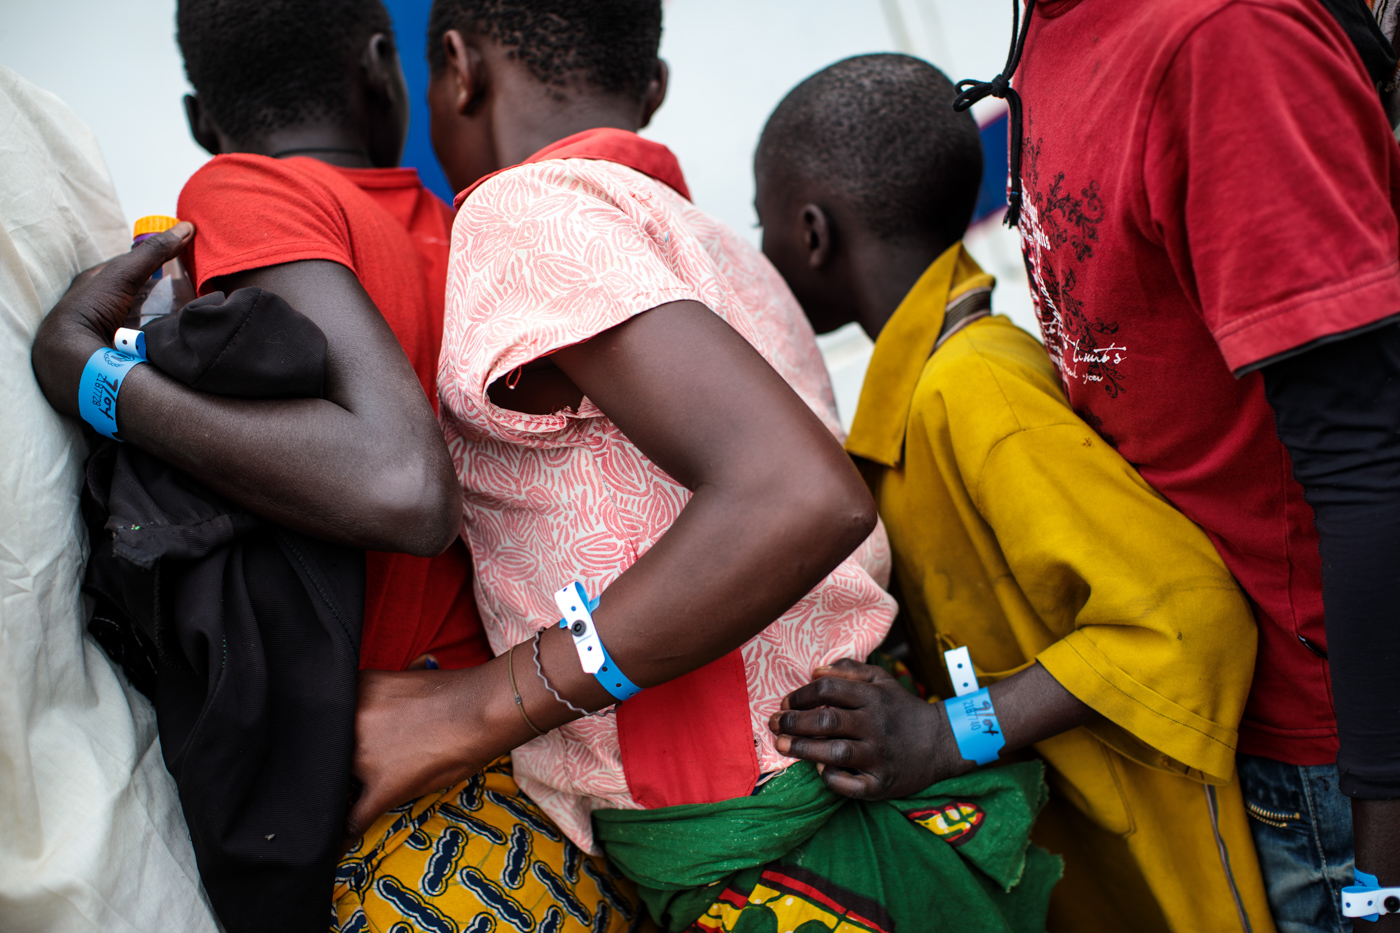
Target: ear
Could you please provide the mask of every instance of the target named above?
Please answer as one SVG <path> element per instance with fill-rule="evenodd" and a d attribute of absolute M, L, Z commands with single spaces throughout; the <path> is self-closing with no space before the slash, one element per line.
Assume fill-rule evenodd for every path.
<path fill-rule="evenodd" d="M 669 73 L 669 68 L 665 60 L 658 58 L 656 62 L 656 70 L 643 95 L 639 129 L 647 126 L 655 112 L 659 109 L 664 101 L 668 85 Z"/>
<path fill-rule="evenodd" d="M 195 94 L 184 95 L 183 102 L 188 125 L 194 141 L 213 156 L 223 152 L 219 131 Z"/>
<path fill-rule="evenodd" d="M 370 38 L 361 61 L 361 73 L 366 111 L 364 125 L 366 142 L 372 164 L 377 168 L 395 167 L 400 163 L 409 128 L 410 110 L 407 86 L 393 41 L 387 34 L 377 33 Z"/>
<path fill-rule="evenodd" d="M 442 39 L 446 70 L 451 81 L 453 107 L 461 115 L 469 115 L 478 109 L 485 99 L 487 88 L 489 84 L 486 63 L 478 48 L 464 38 L 459 30 L 447 30 Z"/>
<path fill-rule="evenodd" d="M 367 92 L 374 103 L 392 108 L 404 105 L 402 71 L 392 40 L 384 33 L 375 33 L 370 39 L 361 60 Z"/>
<path fill-rule="evenodd" d="M 809 267 L 815 271 L 822 269 L 829 265 L 833 259 L 835 247 L 834 232 L 829 216 L 823 208 L 813 203 L 807 203 L 801 210 L 799 228 L 801 232 Z"/>

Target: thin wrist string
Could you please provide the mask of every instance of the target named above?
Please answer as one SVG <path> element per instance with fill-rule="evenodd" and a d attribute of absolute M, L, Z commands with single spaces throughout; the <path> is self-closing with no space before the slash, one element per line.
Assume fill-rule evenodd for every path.
<path fill-rule="evenodd" d="M 522 698 L 517 687 L 513 669 L 513 652 L 515 645 L 512 645 L 508 652 L 508 670 L 510 683 L 515 703 L 526 723 L 539 737 L 546 734 L 538 728 L 528 715 L 524 707 Z"/>

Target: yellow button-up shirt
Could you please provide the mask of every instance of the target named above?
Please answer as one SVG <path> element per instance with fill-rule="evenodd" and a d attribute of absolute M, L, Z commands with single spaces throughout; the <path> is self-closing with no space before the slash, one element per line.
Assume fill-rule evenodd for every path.
<path fill-rule="evenodd" d="M 966 644 L 985 683 L 1037 660 L 1071 693 L 1142 743 L 1219 782 L 1232 774 L 1237 727 L 1252 675 L 1257 631 L 1245 599 L 1204 533 L 1159 495 L 1069 407 L 1042 345 L 1003 317 L 986 317 L 967 324 L 933 353 L 948 302 L 993 282 L 958 245 L 928 268 L 891 318 L 876 344 L 846 449 L 878 466 L 867 470 L 894 551 L 895 575 L 911 618 L 911 635 L 925 673 L 942 671 L 942 648 Z"/>
<path fill-rule="evenodd" d="M 1142 929 L 1230 928 L 1239 923 L 1211 823 L 1231 852 L 1236 885 L 1258 931 L 1270 926 L 1234 770 L 1237 729 L 1252 677 L 1257 631 L 1245 598 L 1204 533 L 1158 494 L 1069 407 L 1047 354 L 1034 338 L 1002 317 L 974 318 L 938 344 L 948 303 L 994 283 L 957 244 L 933 262 L 879 334 L 847 445 L 870 483 L 893 550 L 894 576 L 908 615 L 911 640 L 925 676 L 944 685 L 942 650 L 966 644 L 983 685 L 1039 661 L 1066 689 L 1105 718 L 1096 726 L 1071 731 L 1035 746 L 1050 766 L 1052 797 L 1044 844 L 1068 856 L 1055 928 L 1111 929 L 1120 921 L 1098 918 L 1103 883 L 1130 891 L 1144 880 L 1162 908 L 1161 927 L 1146 907 L 1134 922 Z M 1073 805 L 1096 828 L 1084 829 L 1081 816 L 1055 815 L 1056 805 Z"/>

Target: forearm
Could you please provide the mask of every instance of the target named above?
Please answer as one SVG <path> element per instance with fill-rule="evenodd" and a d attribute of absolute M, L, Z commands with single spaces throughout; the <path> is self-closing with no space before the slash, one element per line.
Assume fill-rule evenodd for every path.
<path fill-rule="evenodd" d="M 999 754 L 1004 756 L 1081 726 L 1096 722 L 1102 717 L 1067 690 L 1038 662 L 1029 667 L 988 687 L 1005 743 Z M 929 783 L 973 770 L 975 763 L 962 757 L 952 731 L 944 704 L 935 700 L 935 735 Z"/>
<path fill-rule="evenodd" d="M 1004 752 L 1016 751 L 1083 725 L 1088 725 L 1101 719 L 1098 713 L 1078 699 L 1064 687 L 1038 662 L 1028 668 L 989 687 L 989 692 L 1003 730 L 1006 743 Z"/>
<path fill-rule="evenodd" d="M 558 365 L 656 465 L 692 490 L 692 497 L 663 536 L 608 587 L 595 614 L 599 634 L 624 673 L 643 687 L 668 681 L 712 661 L 754 637 L 809 592 L 863 541 L 875 525 L 874 503 L 852 464 L 819 420 L 751 347 L 713 312 L 687 301 L 653 309 L 619 328 L 555 355 Z M 734 360 L 727 376 L 684 350 L 707 343 L 732 349 Z M 617 379 L 614 374 L 621 359 L 636 367 L 634 385 Z M 719 412 L 744 412 L 742 420 Z"/>
<path fill-rule="evenodd" d="M 403 456 L 382 456 L 387 453 L 365 443 L 358 418 L 338 405 L 326 399 L 244 400 L 195 392 L 149 365 L 134 368 L 123 386 L 117 415 L 122 438 L 159 458 L 262 517 L 311 536 L 355 547 L 433 555 L 442 547 L 442 518 L 423 506 L 421 492 L 439 479 L 432 471 L 442 466 L 412 453 L 441 439 L 428 436 L 406 446 Z"/>
<path fill-rule="evenodd" d="M 307 534 L 349 545 L 427 555 L 439 553 L 458 531 L 460 494 L 436 419 L 396 339 L 349 269 L 329 262 L 301 262 L 244 273 L 233 285 L 259 286 L 285 296 L 326 335 L 325 399 L 241 400 L 198 392 L 146 365 L 133 368 L 123 383 L 115 414 L 121 436 L 259 515 Z M 49 402 L 61 412 L 78 415 L 78 381 L 91 355 L 108 346 L 143 276 L 175 247 L 171 237 L 161 234 L 69 290 L 40 328 L 32 355 L 35 374 Z"/>

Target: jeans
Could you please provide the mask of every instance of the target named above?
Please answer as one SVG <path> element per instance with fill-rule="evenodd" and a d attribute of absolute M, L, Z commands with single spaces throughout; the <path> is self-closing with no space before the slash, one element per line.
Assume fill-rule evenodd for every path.
<path fill-rule="evenodd" d="M 1341 916 L 1340 889 L 1353 883 L 1353 846 L 1350 801 L 1339 792 L 1336 765 L 1296 766 L 1266 758 L 1240 754 L 1237 759 L 1243 794 L 1266 888 L 1267 898 L 1279 933 L 1352 933 L 1351 921 Z"/>

